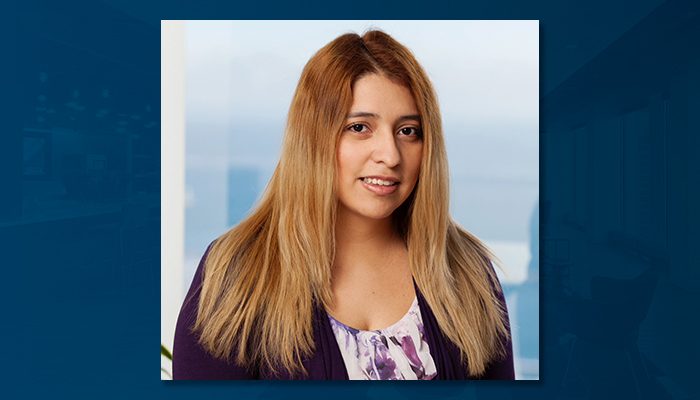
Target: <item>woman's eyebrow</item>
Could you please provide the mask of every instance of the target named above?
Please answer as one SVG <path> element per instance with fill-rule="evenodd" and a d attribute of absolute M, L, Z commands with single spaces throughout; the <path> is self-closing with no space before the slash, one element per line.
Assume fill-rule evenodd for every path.
<path fill-rule="evenodd" d="M 378 119 L 381 117 L 375 113 L 359 111 L 360 112 L 355 112 L 348 114 L 347 118 L 354 118 L 358 117 L 373 118 Z M 411 115 L 400 116 L 397 120 L 397 122 L 402 122 L 408 120 L 413 120 L 418 122 L 422 122 L 420 116 L 415 114 Z"/>
<path fill-rule="evenodd" d="M 355 112 L 348 114 L 347 118 L 363 117 L 374 118 L 379 118 L 379 115 L 375 113 L 359 111 L 360 112 Z"/>
<path fill-rule="evenodd" d="M 413 120 L 420 123 L 421 121 L 421 119 L 419 115 L 405 115 L 407 116 L 402 116 L 398 118 L 397 122 L 403 122 L 407 120 Z"/>

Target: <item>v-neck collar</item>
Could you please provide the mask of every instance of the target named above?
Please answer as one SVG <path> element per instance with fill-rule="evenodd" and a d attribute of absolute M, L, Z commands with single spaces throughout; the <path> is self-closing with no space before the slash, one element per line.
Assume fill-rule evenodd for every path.
<path fill-rule="evenodd" d="M 328 315 L 323 307 L 318 306 L 316 310 L 316 317 L 320 332 L 318 332 L 322 337 L 316 339 L 317 350 L 313 358 L 322 357 L 322 361 L 324 365 L 325 379 L 338 380 L 348 380 L 349 378 L 341 352 L 333 331 Z M 449 355 L 443 354 L 444 348 L 438 345 L 439 338 L 435 337 L 440 334 L 439 328 L 436 324 L 435 318 L 426 301 L 413 278 L 414 288 L 424 327 L 424 338 L 429 347 L 431 356 L 435 364 L 437 373 L 435 379 L 454 379 L 453 374 L 450 374 L 446 367 L 449 363 L 446 357 Z M 315 362 L 321 362 L 321 360 L 315 360 Z M 446 340 L 443 336 L 442 340 Z M 319 349 L 319 345 L 323 347 Z"/>

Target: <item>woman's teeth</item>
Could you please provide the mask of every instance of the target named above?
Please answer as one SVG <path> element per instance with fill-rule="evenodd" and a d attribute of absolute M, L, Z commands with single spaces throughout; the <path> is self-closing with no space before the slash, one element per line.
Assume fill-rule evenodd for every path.
<path fill-rule="evenodd" d="M 380 179 L 370 178 L 363 178 L 363 182 L 376 185 L 387 186 L 391 186 L 395 184 L 396 184 L 396 182 L 386 181 Z"/>

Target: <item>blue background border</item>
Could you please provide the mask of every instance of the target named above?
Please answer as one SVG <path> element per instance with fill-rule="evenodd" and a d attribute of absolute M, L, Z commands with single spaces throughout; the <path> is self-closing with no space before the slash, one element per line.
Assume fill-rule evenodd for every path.
<path fill-rule="evenodd" d="M 699 262 L 696 247 L 700 223 L 697 208 L 700 165 L 692 156 L 698 152 L 700 15 L 698 1 L 583 1 L 526 5 L 518 1 L 454 3 L 387 2 L 381 3 L 236 3 L 214 1 L 145 3 L 116 1 L 18 2 L 7 13 L 1 28 L 7 46 L 3 72 L 5 129 L 0 140 L 3 192 L 0 201 L 0 241 L 3 245 L 3 302 L 5 311 L 0 356 L 6 363 L 4 390 L 11 397 L 145 397 L 182 398 L 198 396 L 384 398 L 388 396 L 408 398 L 697 398 L 697 297 L 700 286 Z M 541 23 L 541 382 L 393 383 L 160 382 L 154 343 L 159 331 L 160 215 L 160 19 L 539 19 Z M 58 151 L 47 132 L 70 136 L 71 156 L 55 161 L 50 157 Z M 60 206 L 51 210 L 56 173 L 68 184 Z M 110 164 L 92 154 L 95 148 L 110 155 Z"/>

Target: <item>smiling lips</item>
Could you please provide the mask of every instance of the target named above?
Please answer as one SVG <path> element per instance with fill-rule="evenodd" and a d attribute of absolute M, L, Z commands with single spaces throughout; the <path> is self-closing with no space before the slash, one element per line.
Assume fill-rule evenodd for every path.
<path fill-rule="evenodd" d="M 387 195 L 395 192 L 397 189 L 400 182 L 398 179 L 390 177 L 378 176 L 368 176 L 360 178 L 364 187 L 374 193 L 380 195 Z"/>

